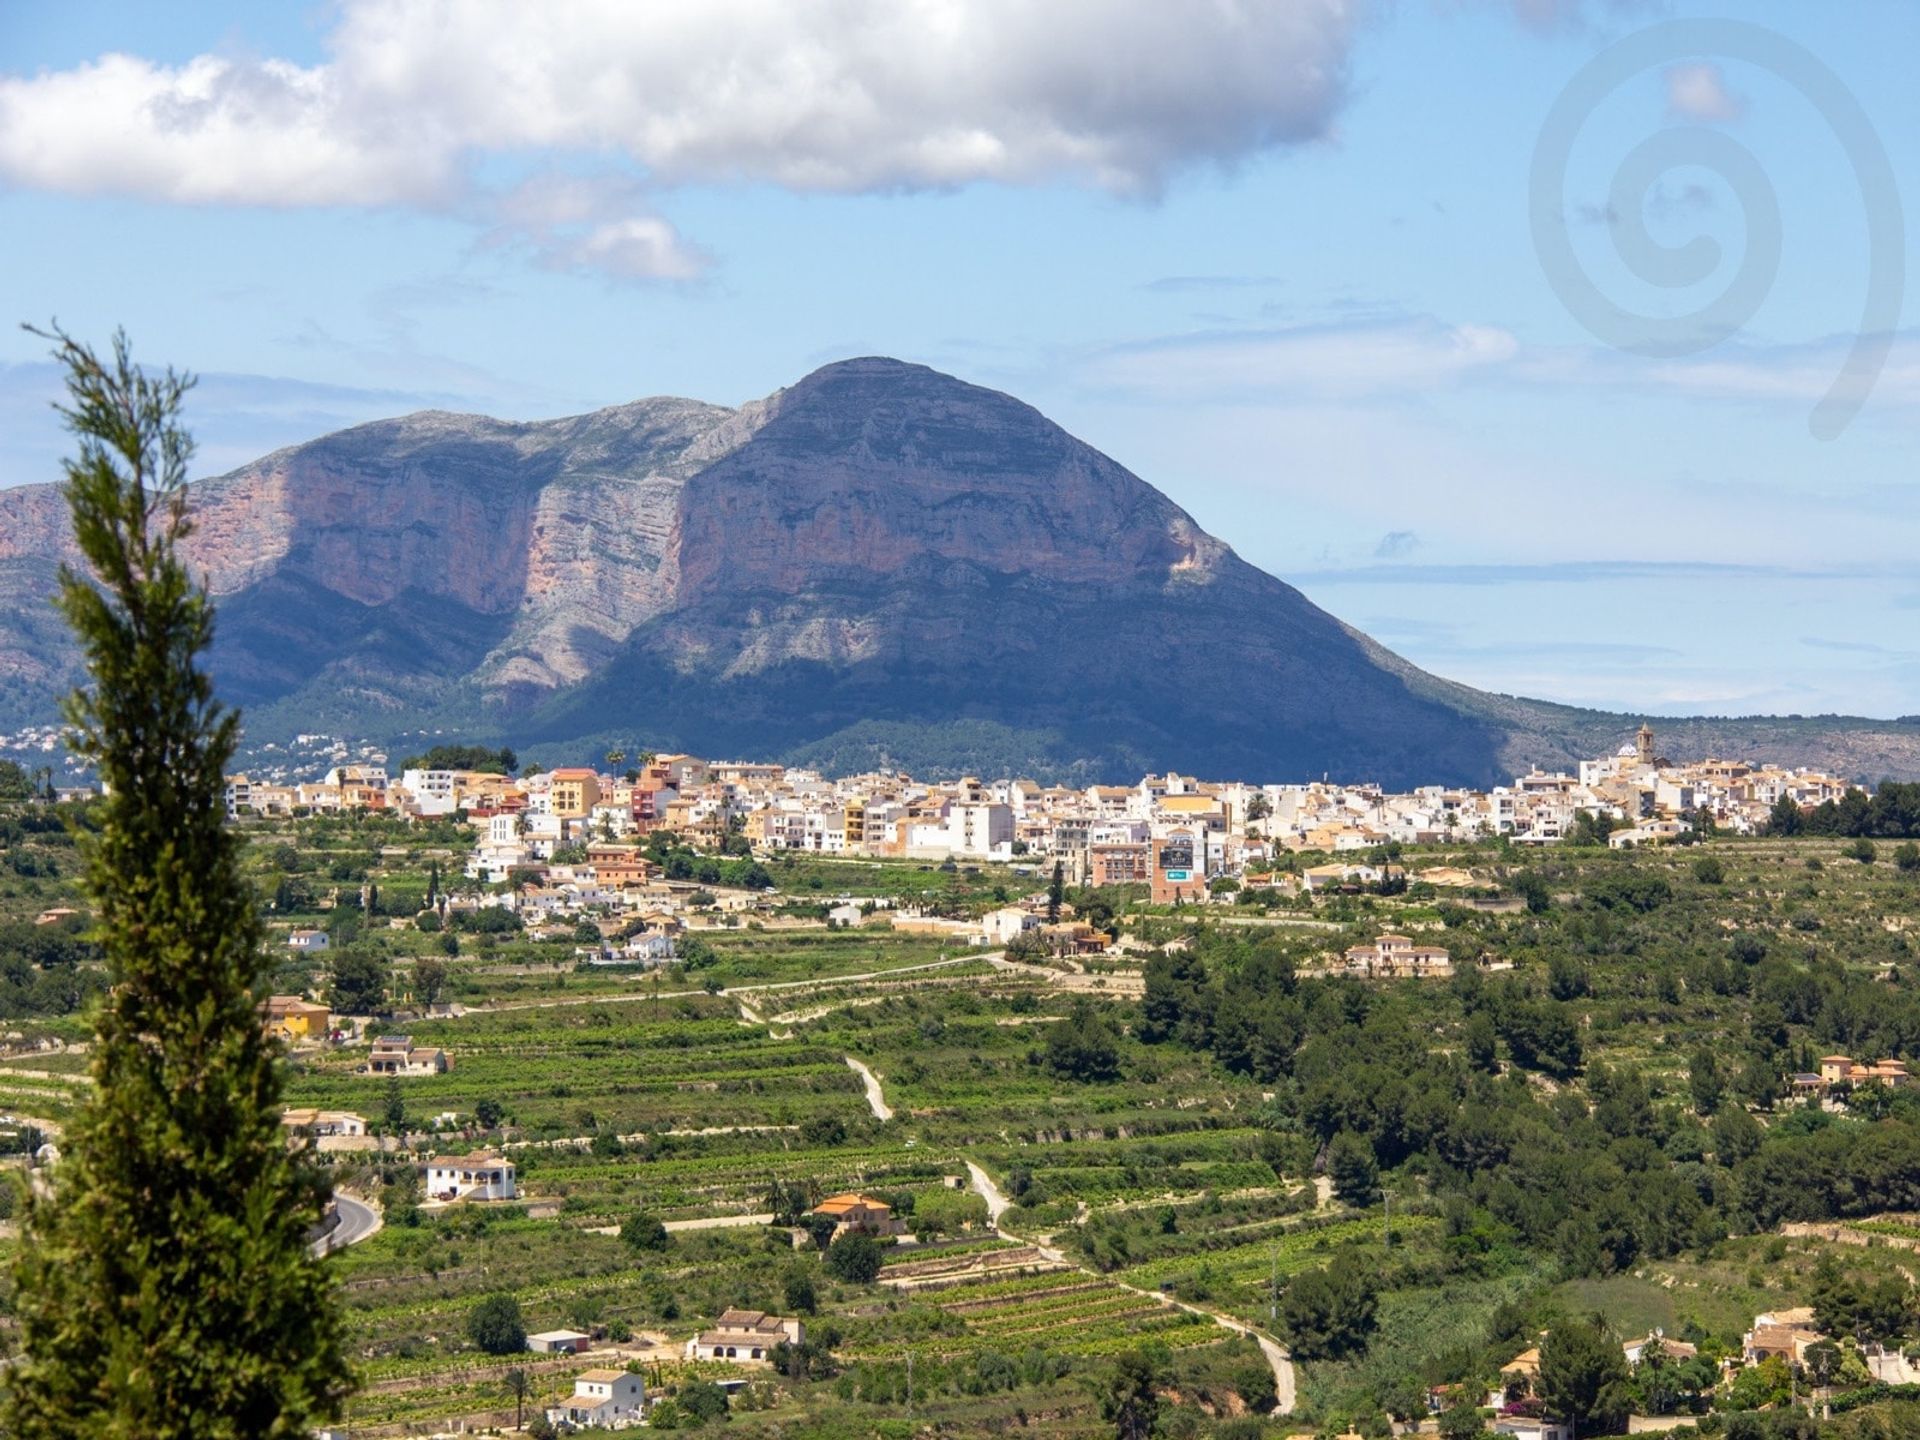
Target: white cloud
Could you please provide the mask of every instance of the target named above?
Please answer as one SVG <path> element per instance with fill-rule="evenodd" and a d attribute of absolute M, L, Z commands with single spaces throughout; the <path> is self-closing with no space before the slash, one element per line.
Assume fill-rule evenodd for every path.
<path fill-rule="evenodd" d="M 707 254 L 684 239 L 669 221 L 647 212 L 644 187 L 624 178 L 537 175 L 489 201 L 486 207 L 492 226 L 483 243 L 525 249 L 542 269 L 597 273 L 616 279 L 695 280 L 705 273 L 711 262 Z"/>
<path fill-rule="evenodd" d="M 1702 122 L 1725 122 L 1737 119 L 1745 112 L 1745 101 L 1729 91 L 1719 65 L 1710 61 L 1671 66 L 1665 70 L 1668 110 L 1671 118 Z"/>
<path fill-rule="evenodd" d="M 858 192 L 1065 181 L 1148 195 L 1191 166 L 1234 163 L 1271 148 L 1321 137 L 1344 97 L 1348 54 L 1362 0 L 1215 0 L 1177 7 L 1158 0 L 658 0 L 528 4 L 521 0 L 345 0 L 320 65 L 206 54 L 174 67 L 119 53 L 67 70 L 0 77 L 0 182 L 70 193 L 131 195 L 163 203 L 279 206 L 396 205 L 471 211 L 476 160 L 506 155 L 543 167 L 572 158 L 630 168 L 650 186 L 716 181 L 766 182 L 804 191 Z M 542 263 L 677 279 L 698 271 L 699 259 L 648 206 L 587 220 L 518 216 Z M 582 224 L 578 233 L 535 235 L 540 226 Z"/>
<path fill-rule="evenodd" d="M 1355 398 L 1424 390 L 1452 383 L 1471 374 L 1505 365 L 1520 352 L 1516 336 L 1502 328 L 1480 325 L 1447 325 L 1424 317 L 1358 324 L 1202 333 L 1126 346 L 1093 358 L 1083 373 L 1092 384 L 1169 398 L 1262 399 L 1297 397 Z"/>
<path fill-rule="evenodd" d="M 1727 341 L 1689 358 L 1655 361 L 1600 347 L 1529 348 L 1512 369 L 1516 377 L 1549 385 L 1591 386 L 1665 394 L 1678 393 L 1737 402 L 1787 402 L 1812 406 L 1824 398 L 1850 360 L 1854 342 L 1852 336 L 1831 336 L 1807 342 L 1766 344 Z M 1920 331 L 1908 330 L 1892 335 L 1885 363 L 1875 374 L 1868 407 L 1884 414 L 1920 407 Z"/>

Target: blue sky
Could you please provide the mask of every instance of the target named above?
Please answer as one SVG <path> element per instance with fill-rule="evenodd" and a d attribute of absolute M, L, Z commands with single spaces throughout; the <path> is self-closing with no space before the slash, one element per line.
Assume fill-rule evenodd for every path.
<path fill-rule="evenodd" d="M 736 404 L 848 354 L 891 353 L 1019 394 L 1168 493 L 1243 554 L 1431 670 L 1497 690 L 1666 712 L 1920 713 L 1920 514 L 1910 497 L 1920 418 L 1914 212 L 1920 205 L 1920 6 L 1471 0 L 1301 0 L 1288 4 L 974 0 L 514 5 L 495 0 L 167 6 L 67 2 L 0 5 L 0 289 L 11 313 L 97 337 L 124 323 L 141 353 L 203 374 L 193 414 L 207 474 L 345 423 L 431 405 L 537 418 L 668 392 Z M 38 341 L 0 332 L 0 485 L 49 478 L 61 445 Z M 1638 237 L 1692 264 L 1686 284 L 1650 285 L 1620 257 Z M 1535 182 L 1556 104 L 1577 123 L 1554 185 Z M 1816 408 L 1843 372 L 1862 403 L 1815 435 Z M 1580 293 L 1647 317 L 1596 335 Z M 1537 250 L 1535 215 L 1566 238 L 1576 273 Z M 1863 329 L 1884 343 L 1849 365 Z"/>

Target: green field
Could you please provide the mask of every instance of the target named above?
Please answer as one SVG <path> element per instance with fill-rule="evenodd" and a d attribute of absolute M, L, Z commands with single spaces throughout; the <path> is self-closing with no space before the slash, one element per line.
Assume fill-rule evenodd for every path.
<path fill-rule="evenodd" d="M 467 1314 L 487 1295 L 512 1294 L 529 1330 L 572 1326 L 601 1334 L 600 1362 L 632 1363 L 669 1391 L 696 1373 L 677 1359 L 687 1337 L 730 1305 L 784 1312 L 810 1287 L 820 1353 L 805 1376 L 758 1372 L 728 1422 L 741 1435 L 968 1434 L 1024 1425 L 1063 1436 L 1109 1434 L 1099 1395 L 1122 1357 L 1144 1356 L 1159 1380 L 1165 1434 L 1203 1435 L 1271 1407 L 1268 1361 L 1215 1314 L 1300 1346 L 1297 1412 L 1264 1421 L 1269 1431 L 1365 1429 L 1423 1412 L 1426 1385 L 1481 1386 L 1543 1330 L 1597 1313 L 1623 1337 L 1656 1328 L 1725 1350 L 1761 1311 L 1912 1276 L 1910 1250 L 1767 1235 L 1785 1221 L 1840 1221 L 1886 1243 L 1920 1238 L 1920 1106 L 1908 1094 L 1862 1095 L 1832 1115 L 1785 1104 L 1780 1077 L 1837 1048 L 1867 1059 L 1920 1045 L 1920 987 L 1907 920 L 1920 911 L 1920 877 L 1889 862 L 1860 864 L 1833 841 L 1715 841 L 1691 852 L 1518 854 L 1494 844 L 1409 854 L 1406 863 L 1471 866 L 1495 894 L 1538 876 L 1543 909 L 1470 913 L 1429 892 L 1151 913 L 1132 895 L 1071 897 L 1119 913 L 1125 933 L 1173 951 L 1099 961 L 1092 970 L 1149 985 L 1145 1001 L 1072 980 L 1066 967 L 1005 970 L 882 924 L 828 931 L 808 911 L 843 895 L 924 899 L 974 915 L 1044 883 L 999 868 L 773 859 L 774 906 L 731 925 L 701 915 L 694 961 L 649 973 L 579 964 L 574 939 L 414 924 L 428 886 L 455 887 L 467 836 L 457 828 L 326 820 L 252 825 L 248 861 L 276 936 L 297 924 L 331 931 L 328 955 L 282 957 L 275 986 L 325 997 L 343 963 L 360 964 L 384 989 L 376 1032 L 400 1031 L 454 1055 L 451 1073 L 393 1081 L 364 1073 L 365 1045 L 297 1051 L 287 1067 L 286 1101 L 365 1115 L 384 1148 L 323 1155 L 334 1181 L 385 1206 L 385 1229 L 333 1258 L 361 1384 L 348 1418 L 356 1434 L 511 1418 L 504 1373 L 529 1364 L 544 1396 L 587 1362 L 483 1354 L 466 1335 Z M 30 809 L 6 823 L 0 886 L 1 1109 L 19 1126 L 60 1127 L 85 1103 L 89 1012 L 105 982 L 80 919 L 34 923 L 55 906 L 82 908 L 68 835 Z M 875 1283 L 837 1278 L 813 1244 L 755 1218 L 791 1203 L 857 1188 L 917 1214 L 925 1236 L 890 1246 Z M 1389 926 L 1447 945 L 1463 973 L 1446 982 L 1364 983 L 1298 974 Z M 515 1160 L 519 1203 L 419 1208 L 418 1162 L 486 1145 Z M 971 1162 L 1014 1201 L 998 1229 L 937 1219 Z M 1340 1275 L 1356 1335 L 1317 1351 L 1311 1297 Z M 663 1248 L 634 1248 L 613 1232 L 638 1215 L 675 1224 Z M 893 1117 L 876 1119 L 850 1057 L 873 1070 Z M 419 1014 L 421 977 L 439 966 L 443 1012 Z"/>

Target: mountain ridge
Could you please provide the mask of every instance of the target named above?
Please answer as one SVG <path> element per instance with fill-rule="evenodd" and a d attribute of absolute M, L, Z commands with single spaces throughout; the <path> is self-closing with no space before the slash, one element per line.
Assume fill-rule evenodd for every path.
<path fill-rule="evenodd" d="M 663 396 L 540 422 L 432 410 L 363 424 L 284 449 L 192 486 L 190 556 L 221 604 L 212 666 L 222 695 L 244 707 L 255 739 L 321 728 L 377 739 L 427 727 L 510 741 L 534 756 L 608 742 L 940 769 L 997 758 L 1035 772 L 1111 779 L 1165 768 L 1215 775 L 1482 784 L 1613 748 L 1642 720 L 1478 691 L 1423 671 L 1249 563 L 1158 490 L 1016 398 L 884 356 L 829 364 L 766 397 L 734 408 Z M 78 678 L 77 656 L 46 605 L 59 561 L 75 559 L 56 486 L 0 491 L 0 723 L 19 725 L 51 714 L 53 696 Z M 1868 776 L 1920 774 L 1920 725 L 1847 720 L 1657 721 L 1667 745 L 1753 753 Z"/>

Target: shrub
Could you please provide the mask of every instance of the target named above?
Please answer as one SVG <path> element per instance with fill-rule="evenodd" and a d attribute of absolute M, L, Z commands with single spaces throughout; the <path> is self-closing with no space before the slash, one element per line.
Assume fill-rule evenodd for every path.
<path fill-rule="evenodd" d="M 838 1278 L 849 1283 L 870 1284 L 879 1274 L 883 1258 L 882 1247 L 874 1238 L 863 1234 L 849 1233 L 833 1241 L 826 1253 L 825 1262 L 829 1270 Z"/>
<path fill-rule="evenodd" d="M 641 1211 L 632 1216 L 621 1226 L 620 1239 L 635 1251 L 665 1251 L 671 1243 L 671 1236 L 660 1219 Z"/>
<path fill-rule="evenodd" d="M 468 1336 L 480 1350 L 493 1355 L 505 1355 L 524 1350 L 527 1340 L 519 1303 L 510 1295 L 496 1294 L 480 1301 L 469 1314 L 467 1324 Z"/>

